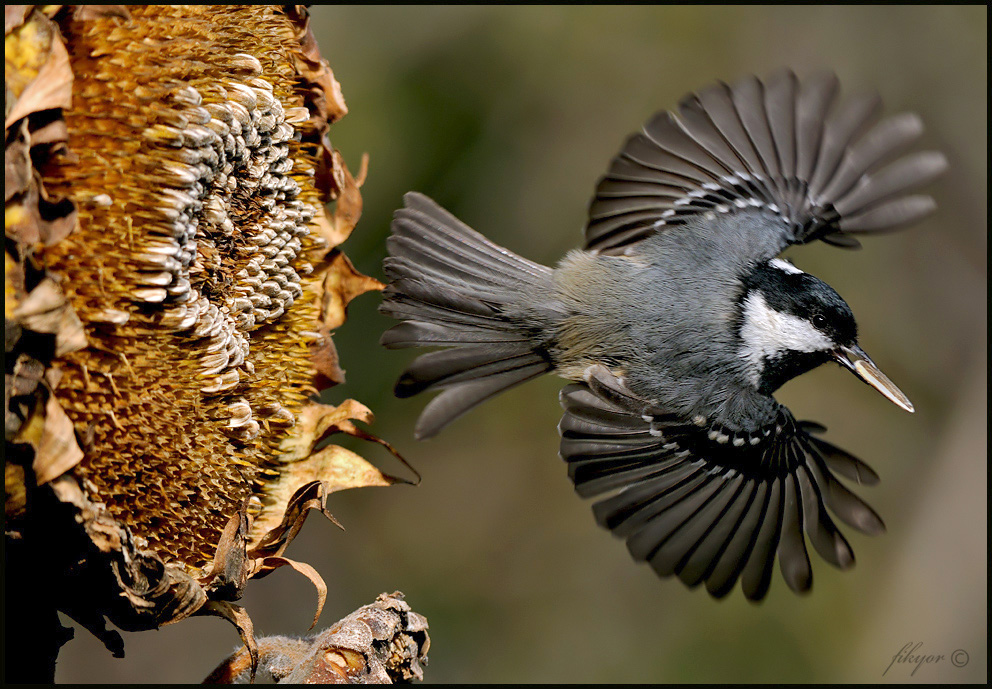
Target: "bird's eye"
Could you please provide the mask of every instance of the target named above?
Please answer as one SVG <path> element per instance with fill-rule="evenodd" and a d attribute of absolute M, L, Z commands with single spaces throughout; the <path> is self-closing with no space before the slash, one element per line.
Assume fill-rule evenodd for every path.
<path fill-rule="evenodd" d="M 817 313 L 813 315 L 811 320 L 814 326 L 818 328 L 822 328 L 826 325 L 827 321 L 826 317 L 823 314 Z"/>

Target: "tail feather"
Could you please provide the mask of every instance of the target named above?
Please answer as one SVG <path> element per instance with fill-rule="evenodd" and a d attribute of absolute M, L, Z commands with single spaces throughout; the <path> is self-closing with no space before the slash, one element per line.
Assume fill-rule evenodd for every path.
<path fill-rule="evenodd" d="M 385 347 L 444 346 L 449 348 L 418 356 L 399 379 L 394 392 L 401 398 L 429 390 L 443 390 L 423 410 L 414 434 L 425 439 L 487 398 L 554 368 L 548 353 L 519 317 L 522 297 L 535 289 L 547 289 L 552 271 L 495 245 L 423 195 L 411 193 L 404 197 L 405 207 L 395 212 L 384 270 L 391 281 L 385 292 L 380 312 L 403 321 L 383 334 L 381 342 Z"/>
<path fill-rule="evenodd" d="M 406 321 L 385 332 L 379 342 L 384 346 L 393 349 L 432 345 L 449 346 L 471 343 L 502 342 L 529 342 L 529 337 L 521 333 L 486 330 L 469 326 L 457 326 L 411 321 Z"/>
<path fill-rule="evenodd" d="M 424 439 L 432 437 L 445 426 L 487 399 L 509 388 L 541 375 L 551 369 L 542 362 L 506 371 L 503 375 L 480 378 L 446 389 L 428 403 L 419 418 L 415 428 L 415 438 Z"/>
<path fill-rule="evenodd" d="M 455 277 L 472 286 L 478 293 L 489 293 L 493 298 L 505 295 L 506 286 L 480 275 L 470 267 L 464 265 L 458 266 L 453 266 L 444 259 L 431 254 L 423 254 L 414 258 L 400 257 L 398 247 L 389 245 L 389 251 L 395 255 L 385 258 L 383 264 L 384 271 L 388 277 L 416 274 L 423 280 L 430 280 L 434 282 L 443 282 Z"/>
<path fill-rule="evenodd" d="M 429 228 L 430 232 L 426 237 L 430 245 L 442 237 L 450 242 L 448 249 L 454 249 L 457 245 L 463 247 L 464 251 L 456 251 L 464 256 L 465 252 L 474 251 L 482 265 L 501 266 L 508 270 L 529 275 L 536 278 L 545 278 L 551 269 L 523 258 L 506 249 L 495 244 L 469 227 L 449 212 L 424 195 L 412 192 L 404 196 L 406 207 L 397 211 L 393 229 L 402 236 L 405 229 L 416 231 Z M 402 220 L 420 213 L 420 222 L 412 226 Z"/>
<path fill-rule="evenodd" d="M 445 387 L 453 384 L 504 373 L 530 365 L 542 362 L 542 358 L 534 352 L 521 350 L 520 344 L 514 343 L 500 344 L 487 343 L 479 345 L 463 346 L 428 353 L 417 358 L 400 377 L 395 390 L 398 397 L 409 397 L 431 387 Z"/>
<path fill-rule="evenodd" d="M 427 285 L 411 279 L 404 279 L 390 284 L 383 292 L 384 300 L 379 312 L 386 315 L 403 320 L 438 323 L 491 330 L 515 330 L 512 324 L 500 322 L 495 316 L 495 311 L 488 315 L 482 308 L 492 308 L 482 303 L 465 302 L 462 295 L 449 295 L 441 288 L 434 285 Z M 431 301 L 432 298 L 440 301 Z"/>
<path fill-rule="evenodd" d="M 432 254 L 448 262 L 457 257 L 459 266 L 472 266 L 481 268 L 489 283 L 497 284 L 509 277 L 542 277 L 550 271 L 545 267 L 526 260 L 495 244 L 473 230 L 466 228 L 467 234 L 457 233 L 449 227 L 439 224 L 437 220 L 425 214 L 400 208 L 396 213 L 392 225 L 393 237 L 408 240 L 406 247 L 420 254 Z"/>
<path fill-rule="evenodd" d="M 404 277 L 390 282 L 388 297 L 398 296 L 402 303 L 415 305 L 423 304 L 436 310 L 450 312 L 452 318 L 463 316 L 472 316 L 483 325 L 487 325 L 498 316 L 498 308 L 490 302 L 479 298 L 477 290 L 471 292 L 453 290 L 451 285 L 434 281 L 429 283 L 413 277 Z M 417 271 L 415 266 L 412 270 Z"/>

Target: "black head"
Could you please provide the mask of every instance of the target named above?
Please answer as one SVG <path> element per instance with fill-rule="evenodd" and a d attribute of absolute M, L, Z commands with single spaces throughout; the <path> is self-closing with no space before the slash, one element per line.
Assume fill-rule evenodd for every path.
<path fill-rule="evenodd" d="M 828 284 L 779 259 L 775 259 L 767 263 L 759 264 L 743 281 L 744 288 L 741 299 L 739 333 L 741 341 L 741 355 L 746 359 L 756 387 L 768 395 L 788 380 L 832 359 L 840 348 L 857 346 L 857 325 L 850 307 Z"/>
<path fill-rule="evenodd" d="M 790 379 L 808 371 L 831 359 L 840 363 L 903 409 L 913 412 L 913 406 L 903 393 L 880 371 L 857 343 L 857 325 L 850 307 L 828 284 L 779 259 L 773 259 L 754 268 L 743 280 L 738 331 L 740 342 L 739 354 L 745 361 L 749 377 L 760 392 L 770 394 Z"/>

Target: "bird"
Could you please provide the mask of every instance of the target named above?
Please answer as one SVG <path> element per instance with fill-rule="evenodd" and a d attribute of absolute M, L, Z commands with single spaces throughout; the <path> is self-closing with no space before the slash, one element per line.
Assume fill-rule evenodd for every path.
<path fill-rule="evenodd" d="M 858 344 L 858 326 L 850 307 L 833 288 L 779 255 L 787 248 L 819 240 L 844 249 L 860 247 L 857 237 L 908 225 L 935 210 L 933 197 L 913 192 L 948 168 L 940 151 L 906 151 L 923 132 L 921 117 L 909 112 L 880 119 L 881 99 L 875 92 L 840 100 L 837 75 L 825 70 L 802 79 L 785 67 L 764 79 L 751 75 L 706 86 L 684 97 L 674 110 L 661 110 L 625 142 L 598 183 L 588 210 L 584 248 L 570 250 L 554 268 L 535 263 L 493 243 L 426 196 L 410 191 L 393 217 L 383 270 L 388 280 L 379 312 L 401 321 L 384 332 L 380 343 L 388 348 L 438 347 L 415 358 L 394 385 L 398 398 L 440 390 L 419 415 L 414 436 L 429 439 L 462 414 L 504 390 L 552 371 L 569 382 L 561 391 L 560 453 L 578 495 L 599 498 L 592 508 L 598 523 L 623 540 L 635 560 L 721 599 L 739 584 L 746 599 L 760 602 L 770 589 L 776 562 L 789 589 L 806 594 L 813 584 L 808 545 L 841 571 L 854 565 L 854 552 L 833 518 L 869 536 L 886 530 L 881 517 L 839 479 L 874 486 L 880 477 L 863 461 L 820 437 L 826 429 L 813 421 L 798 421 L 773 395 L 784 382 L 833 360 L 909 413 L 915 408 Z"/>

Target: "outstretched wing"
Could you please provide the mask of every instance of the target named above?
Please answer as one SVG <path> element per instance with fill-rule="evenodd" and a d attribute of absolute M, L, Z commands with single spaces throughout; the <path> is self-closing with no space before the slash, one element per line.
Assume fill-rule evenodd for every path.
<path fill-rule="evenodd" d="M 881 106 L 877 94 L 855 97 L 831 113 L 839 85 L 834 74 L 817 74 L 800 83 L 793 72 L 782 69 L 763 82 L 752 75 L 729 85 L 721 82 L 683 98 L 676 114 L 664 110 L 654 116 L 641 132 L 629 138 L 598 185 L 586 228 L 586 249 L 616 255 L 654 232 L 679 225 L 695 214 L 761 207 L 779 215 L 791 228 L 793 244 L 819 239 L 844 247 L 860 246 L 849 234 L 887 229 L 919 219 L 935 207 L 932 197 L 907 193 L 934 178 L 946 168 L 946 159 L 939 152 L 918 152 L 890 162 L 923 132 L 920 118 L 912 113 L 897 114 L 871 126 Z"/>
<path fill-rule="evenodd" d="M 562 391 L 561 452 L 578 493 L 583 496 L 609 495 L 593 506 L 598 523 L 624 539 L 635 560 L 648 562 L 659 576 L 676 575 L 691 588 L 705 581 L 707 590 L 715 597 L 726 596 L 740 578 L 746 598 L 760 601 L 768 590 L 777 555 L 785 582 L 796 592 L 808 591 L 813 581 L 803 531 L 821 557 L 842 570 L 854 564 L 853 552 L 827 511 L 859 531 L 872 535 L 884 532 L 884 525 L 876 513 L 838 481 L 833 472 L 862 484 L 877 484 L 878 476 L 864 463 L 808 432 L 825 430 L 813 423 L 797 423 L 783 406 L 773 424 L 749 436 L 737 435 L 673 415 L 633 395 L 601 365 L 588 368 L 586 383 L 568 385 Z"/>

